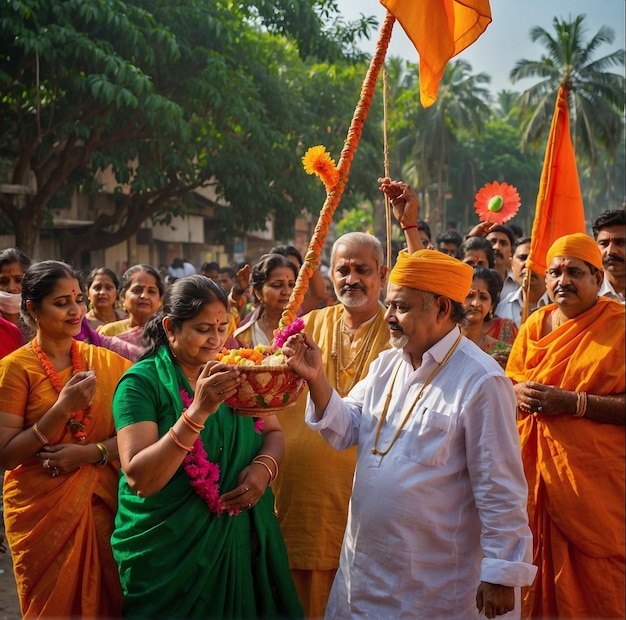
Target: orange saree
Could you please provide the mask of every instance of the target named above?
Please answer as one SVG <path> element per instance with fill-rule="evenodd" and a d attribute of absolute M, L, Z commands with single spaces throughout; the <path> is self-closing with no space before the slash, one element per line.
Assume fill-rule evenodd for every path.
<path fill-rule="evenodd" d="M 43 469 L 39 460 L 34 457 L 5 473 L 4 486 L 5 528 L 12 555 L 22 613 L 25 618 L 50 617 L 67 617 L 103 618 L 119 617 L 121 609 L 121 588 L 109 541 L 117 505 L 118 463 L 103 466 L 85 465 L 71 473 L 52 478 L 48 469 Z M 0 379 L 1 411 L 23 417 L 24 429 L 32 426 L 57 399 L 57 394 L 29 344 L 9 355 L 0 362 Z M 93 368 L 98 379 L 85 444 L 98 442 L 114 435 L 115 431 L 111 410 L 112 396 L 118 380 L 131 363 L 104 348 L 78 343 L 84 369 Z M 49 438 L 52 444 L 78 442 L 65 426 L 56 436 Z M 59 373 L 63 385 L 71 378 L 72 368 Z"/>
<path fill-rule="evenodd" d="M 534 585 L 524 593 L 522 617 L 603 618 L 624 618 L 624 554 L 625 446 L 624 427 L 565 415 L 526 415 L 518 421 L 524 466 L 529 488 L 528 512 L 534 537 L 534 562 L 539 568 Z M 594 307 L 542 337 L 541 326 L 545 315 L 556 310 L 553 304 L 535 312 L 522 327 L 511 352 L 506 371 L 513 382 L 532 381 L 590 394 L 619 394 L 625 392 L 624 357 L 624 307 L 615 301 L 599 298 Z"/>

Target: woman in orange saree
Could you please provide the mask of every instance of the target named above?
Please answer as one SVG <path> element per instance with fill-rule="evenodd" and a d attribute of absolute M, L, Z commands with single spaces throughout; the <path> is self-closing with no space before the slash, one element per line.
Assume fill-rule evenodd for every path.
<path fill-rule="evenodd" d="M 4 485 L 4 514 L 7 539 L 12 555 L 22 614 L 25 618 L 48 617 L 118 617 L 121 609 L 121 589 L 109 542 L 117 503 L 117 444 L 111 410 L 112 397 L 117 381 L 131 363 L 108 350 L 75 341 L 86 307 L 78 275 L 70 266 L 54 261 L 43 261 L 30 267 L 23 280 L 22 311 L 25 320 L 35 323 L 36 335 L 32 341 L 0 361 L 0 466 L 6 469 Z"/>

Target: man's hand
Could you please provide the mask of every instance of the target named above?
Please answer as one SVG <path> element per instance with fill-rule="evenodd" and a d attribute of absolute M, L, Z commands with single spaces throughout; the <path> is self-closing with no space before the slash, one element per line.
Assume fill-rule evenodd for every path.
<path fill-rule="evenodd" d="M 478 588 L 476 596 L 476 603 L 479 613 L 484 613 L 487 618 L 495 618 L 496 616 L 505 614 L 513 610 L 515 606 L 514 588 L 486 582 L 481 582 Z"/>
<path fill-rule="evenodd" d="M 485 237 L 490 233 L 492 228 L 496 226 L 497 222 L 486 221 L 478 224 L 472 228 L 466 236 L 466 237 L 472 237 L 476 236 Z"/>

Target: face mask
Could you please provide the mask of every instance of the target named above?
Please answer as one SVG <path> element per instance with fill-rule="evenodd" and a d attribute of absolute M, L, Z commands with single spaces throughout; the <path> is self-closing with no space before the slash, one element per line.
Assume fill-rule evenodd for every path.
<path fill-rule="evenodd" d="M 7 314 L 20 314 L 22 298 L 21 294 L 12 294 L 4 291 L 0 291 L 0 312 Z"/>

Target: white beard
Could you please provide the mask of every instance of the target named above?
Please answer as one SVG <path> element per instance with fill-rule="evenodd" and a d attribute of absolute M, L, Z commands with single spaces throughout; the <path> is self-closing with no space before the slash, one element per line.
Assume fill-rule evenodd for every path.
<path fill-rule="evenodd" d="M 360 297 L 356 298 L 349 294 L 340 294 L 336 292 L 337 297 L 341 304 L 350 308 L 357 308 L 366 305 L 369 301 L 365 293 L 361 291 L 362 295 Z"/>
<path fill-rule="evenodd" d="M 403 334 L 399 336 L 392 333 L 389 340 L 391 346 L 397 349 L 403 349 L 407 345 L 409 341 L 409 337 L 407 335 Z"/>

